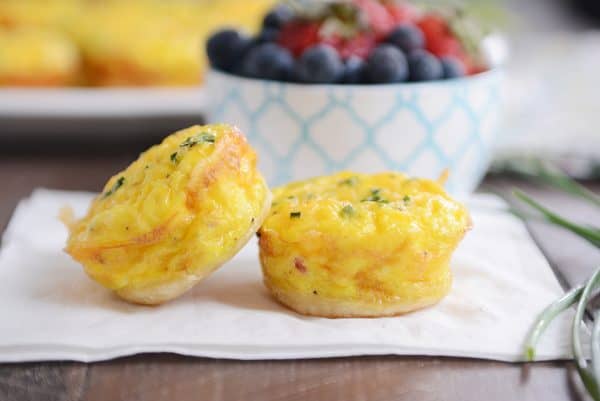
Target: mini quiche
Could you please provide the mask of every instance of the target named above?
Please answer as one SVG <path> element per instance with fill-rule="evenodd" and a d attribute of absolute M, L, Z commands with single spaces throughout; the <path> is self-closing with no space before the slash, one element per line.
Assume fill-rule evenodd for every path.
<path fill-rule="evenodd" d="M 190 29 L 165 16 L 170 10 L 155 11 L 158 2 L 122 2 L 109 1 L 93 3 L 88 6 L 88 13 L 73 24 L 72 30 L 76 41 L 80 45 L 87 84 L 93 86 L 187 86 L 199 84 L 201 76 L 200 36 L 194 29 Z"/>
<path fill-rule="evenodd" d="M 236 26 L 254 31 L 259 28 L 261 17 L 272 4 L 274 0 L 204 0 L 200 1 L 178 0 L 163 1 L 159 0 L 106 0 L 85 2 L 84 13 L 69 26 L 81 50 L 87 85 L 95 86 L 190 86 L 200 84 L 205 70 L 205 59 L 202 45 L 211 32 L 225 25 Z"/>
<path fill-rule="evenodd" d="M 258 229 L 271 206 L 271 194 L 263 178 L 256 168 L 256 154 L 238 130 L 228 125 L 193 126 L 177 132 L 145 152 L 127 168 L 110 179 L 101 194 L 93 201 L 86 216 L 76 222 L 68 212 L 62 216 L 70 231 L 65 251 L 82 264 L 89 276 L 127 301 L 151 305 L 166 302 L 184 293 L 237 253 Z"/>
<path fill-rule="evenodd" d="M 33 28 L 4 29 L 0 27 L 0 86 L 43 86 L 48 87 L 65 86 L 74 83 L 78 76 L 80 67 L 79 53 L 75 45 L 65 36 L 55 31 Z"/>
<path fill-rule="evenodd" d="M 447 195 L 440 183 L 431 180 L 410 178 L 400 173 L 385 173 L 370 175 L 343 172 L 338 174 L 290 184 L 274 191 L 274 202 L 270 213 L 259 231 L 260 258 L 266 286 L 277 300 L 301 314 L 328 317 L 371 317 L 397 315 L 429 306 L 441 300 L 450 290 L 452 279 L 449 263 L 452 253 L 471 226 L 471 220 L 465 207 Z"/>

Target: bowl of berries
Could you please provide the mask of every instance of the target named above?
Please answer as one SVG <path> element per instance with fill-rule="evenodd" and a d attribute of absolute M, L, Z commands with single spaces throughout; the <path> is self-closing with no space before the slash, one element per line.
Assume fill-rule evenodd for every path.
<path fill-rule="evenodd" d="M 261 31 L 253 37 L 232 29 L 222 29 L 209 37 L 206 48 L 211 67 L 207 77 L 207 86 L 211 102 L 209 120 L 238 124 L 258 151 L 262 170 L 272 185 L 346 169 L 363 172 L 395 170 L 418 176 L 434 178 L 449 169 L 448 189 L 455 194 L 469 194 L 476 188 L 486 171 L 498 133 L 502 71 L 493 61 L 485 44 L 489 42 L 461 10 L 421 9 L 409 2 L 392 0 L 298 1 L 281 3 L 265 16 Z"/>

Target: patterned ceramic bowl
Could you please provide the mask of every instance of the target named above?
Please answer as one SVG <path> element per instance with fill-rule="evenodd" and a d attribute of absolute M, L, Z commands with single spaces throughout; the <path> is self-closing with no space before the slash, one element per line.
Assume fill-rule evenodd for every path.
<path fill-rule="evenodd" d="M 436 178 L 446 169 L 451 170 L 447 188 L 454 194 L 469 194 L 476 188 L 486 171 L 497 135 L 500 106 L 501 71 L 493 70 L 471 77 L 442 81 L 380 85 L 306 85 L 249 79 L 214 71 L 209 72 L 207 83 L 212 106 L 209 121 L 233 123 L 243 130 L 259 154 L 261 168 L 271 185 L 277 185 L 290 181 L 347 169 L 362 172 L 394 170 L 421 177 Z"/>

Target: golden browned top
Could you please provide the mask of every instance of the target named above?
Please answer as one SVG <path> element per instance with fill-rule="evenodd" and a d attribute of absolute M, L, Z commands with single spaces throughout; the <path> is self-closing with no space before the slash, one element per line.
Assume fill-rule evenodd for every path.
<path fill-rule="evenodd" d="M 177 132 L 144 153 L 126 169 L 116 174 L 107 182 L 102 193 L 93 202 L 86 216 L 79 221 L 70 224 L 70 234 L 66 251 L 83 264 L 90 275 L 109 288 L 118 289 L 127 286 L 142 286 L 175 278 L 180 274 L 193 274 L 228 258 L 239 239 L 243 238 L 260 214 L 269 192 L 261 175 L 256 169 L 256 155 L 239 131 L 227 125 L 196 126 Z"/>

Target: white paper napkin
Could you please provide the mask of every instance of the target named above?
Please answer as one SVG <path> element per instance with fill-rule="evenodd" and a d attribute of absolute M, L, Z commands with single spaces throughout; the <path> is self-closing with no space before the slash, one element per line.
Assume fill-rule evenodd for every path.
<path fill-rule="evenodd" d="M 498 198 L 478 195 L 469 202 L 475 226 L 456 253 L 452 263 L 455 279 L 451 294 L 435 307 L 398 317 L 373 319 L 328 319 L 302 316 L 286 309 L 271 299 L 262 284 L 255 240 L 251 242 L 239 255 L 189 293 L 174 302 L 158 307 L 134 306 L 121 301 L 86 276 L 81 267 L 62 252 L 67 233 L 56 217 L 61 206 L 69 204 L 82 215 L 91 199 L 91 194 L 42 190 L 36 190 L 30 198 L 21 202 L 4 236 L 0 258 L 0 361 L 66 360 L 95 361 L 144 352 L 170 352 L 203 357 L 246 359 L 283 359 L 385 354 L 454 356 L 514 361 L 522 359 L 522 342 L 531 323 L 542 308 L 561 295 L 562 291 L 549 266 L 530 238 L 522 223 L 502 210 L 505 206 Z M 562 359 L 569 355 L 568 326 L 572 315 L 568 313 L 559 318 L 549 329 L 538 350 L 539 359 Z"/>

